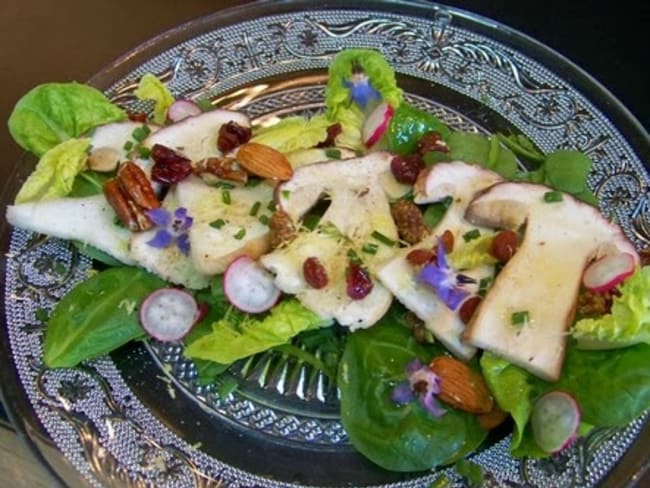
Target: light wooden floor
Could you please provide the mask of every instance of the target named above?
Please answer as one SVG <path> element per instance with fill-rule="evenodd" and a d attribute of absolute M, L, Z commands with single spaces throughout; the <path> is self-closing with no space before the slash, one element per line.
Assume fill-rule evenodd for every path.
<path fill-rule="evenodd" d="M 29 449 L 17 435 L 11 430 L 5 427 L 0 424 L 0 487 L 17 488 L 50 488 L 52 485 L 52 479 L 46 469 L 40 465 Z"/>

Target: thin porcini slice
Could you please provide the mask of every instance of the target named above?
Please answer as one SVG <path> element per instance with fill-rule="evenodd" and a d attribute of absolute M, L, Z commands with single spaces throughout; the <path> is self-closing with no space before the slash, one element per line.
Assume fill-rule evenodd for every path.
<path fill-rule="evenodd" d="M 238 256 L 247 255 L 255 259 L 269 250 L 269 227 L 259 220 L 262 215 L 270 216 L 268 208 L 273 196 L 273 188 L 262 183 L 254 187 L 236 187 L 228 190 L 209 186 L 196 176 L 191 176 L 176 185 L 176 194 L 179 206 L 187 209 L 188 213 L 194 220 L 189 232 L 190 255 L 196 269 L 202 274 L 212 275 L 224 272 L 230 262 Z M 258 207 L 256 215 L 251 215 L 253 207 Z"/>
<path fill-rule="evenodd" d="M 232 121 L 243 127 L 250 127 L 250 122 L 247 116 L 240 112 L 216 109 L 199 115 L 187 117 L 178 122 L 163 128 L 146 138 L 143 143 L 146 147 L 151 148 L 156 144 L 160 144 L 174 150 L 194 162 L 207 158 L 221 156 L 217 143 L 219 134 L 219 130 L 222 125 Z"/>
<path fill-rule="evenodd" d="M 560 202 L 545 202 L 544 195 L 552 189 L 541 185 L 525 183 L 499 183 L 475 199 L 467 209 L 466 219 L 481 225 L 517 230 L 525 224 L 525 234 L 518 250 L 502 269 L 464 334 L 464 339 L 474 346 L 489 350 L 546 380 L 555 381 L 560 375 L 565 352 L 567 331 L 573 319 L 583 271 L 590 261 L 600 256 L 619 252 L 632 254 L 638 264 L 638 254 L 619 226 L 607 221 L 597 209 L 566 194 Z"/>
<path fill-rule="evenodd" d="M 416 269 L 405 258 L 412 250 L 421 248 L 434 249 L 437 239 L 446 229 L 453 233 L 455 242 L 459 245 L 463 242 L 462 235 L 469 230 L 477 228 L 464 220 L 465 211 L 475 194 L 502 180 L 498 174 L 478 166 L 458 161 L 456 162 L 440 163 L 421 173 L 415 185 L 415 202 L 419 204 L 438 202 L 452 195 L 453 201 L 441 222 L 432 231 L 430 236 L 414 246 L 400 250 L 394 257 L 379 269 L 377 275 L 381 282 L 394 294 L 396 298 L 423 321 L 427 329 L 455 355 L 462 359 L 470 359 L 477 350 L 472 346 L 464 343 L 459 339 L 465 328 L 457 312 L 451 310 L 440 300 L 431 287 L 418 282 Z M 472 270 L 462 271 L 467 275 L 478 280 L 493 273 L 493 266 L 485 266 Z"/>
<path fill-rule="evenodd" d="M 373 277 L 373 288 L 363 299 L 352 299 L 346 293 L 346 270 L 350 262 L 349 251 L 353 251 L 362 259 L 372 278 L 377 265 L 391 257 L 397 248 L 379 242 L 371 236 L 376 232 L 396 242 L 397 231 L 390 213 L 388 198 L 380 182 L 380 177 L 390 169 L 391 154 L 378 152 L 361 158 L 317 163 L 297 168 L 292 179 L 278 186 L 276 190 L 276 198 L 278 205 L 298 227 L 303 216 L 323 198 L 329 199 L 330 203 L 320 220 L 320 227 L 313 231 L 301 231 L 295 240 L 261 258 L 262 264 L 275 275 L 276 285 L 286 293 L 295 294 L 304 306 L 325 318 L 333 318 L 350 329 L 367 328 L 377 322 L 387 311 L 392 301 L 392 295 Z M 303 263 L 310 257 L 317 257 L 326 270 L 329 278 L 327 286 L 317 289 L 310 286 L 304 278 Z M 369 243 L 376 245 L 375 254 L 363 253 L 362 248 Z"/>

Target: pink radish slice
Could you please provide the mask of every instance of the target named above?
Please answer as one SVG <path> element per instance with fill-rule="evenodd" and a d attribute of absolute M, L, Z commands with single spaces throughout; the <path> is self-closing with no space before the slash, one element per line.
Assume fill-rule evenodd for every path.
<path fill-rule="evenodd" d="M 193 101 L 184 99 L 181 99 L 174 102 L 168 109 L 167 115 L 168 119 L 173 122 L 177 122 L 191 116 L 200 115 L 202 112 L 201 108 Z"/>
<path fill-rule="evenodd" d="M 382 103 L 373 110 L 366 119 L 362 128 L 362 135 L 365 146 L 369 148 L 376 144 L 382 137 L 387 130 L 394 113 L 394 109 L 389 105 L 385 103 Z"/>
<path fill-rule="evenodd" d="M 273 276 L 258 263 L 249 256 L 240 256 L 230 263 L 225 272 L 223 282 L 224 292 L 231 304 L 241 311 L 249 313 L 261 313 L 271 308 L 280 299 L 281 291 L 274 285 Z"/>
<path fill-rule="evenodd" d="M 140 310 L 140 322 L 144 329 L 154 338 L 164 342 L 174 342 L 183 338 L 197 321 L 200 315 L 200 309 L 194 297 L 188 292 L 174 288 L 162 288 L 151 293 L 143 300 Z"/>
<path fill-rule="evenodd" d="M 579 407 L 575 399 L 568 393 L 561 391 L 552 391 L 540 397 L 534 405 L 531 417 L 531 424 L 535 441 L 542 450 L 548 453 L 554 454 L 572 445 L 576 438 L 581 416 Z"/>
<path fill-rule="evenodd" d="M 635 268 L 635 257 L 628 253 L 619 253 L 606 256 L 595 261 L 588 266 L 583 275 L 583 284 L 588 290 L 596 292 L 604 292 L 614 287 L 622 282 L 634 272 Z"/>

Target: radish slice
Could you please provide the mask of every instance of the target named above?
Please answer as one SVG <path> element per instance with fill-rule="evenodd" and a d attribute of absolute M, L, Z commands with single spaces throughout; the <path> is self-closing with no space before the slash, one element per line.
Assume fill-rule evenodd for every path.
<path fill-rule="evenodd" d="M 249 313 L 261 313 L 271 308 L 278 300 L 281 294 L 280 289 L 275 286 L 272 275 L 257 262 L 248 256 L 240 256 L 230 263 L 225 272 L 223 282 L 224 292 L 231 304 L 241 311 Z"/>
<path fill-rule="evenodd" d="M 193 101 L 184 99 L 181 99 L 174 102 L 168 109 L 167 115 L 168 119 L 173 122 L 177 122 L 191 116 L 200 115 L 202 112 L 201 108 Z"/>
<path fill-rule="evenodd" d="M 173 288 L 162 288 L 151 293 L 143 300 L 140 310 L 140 322 L 144 329 L 154 338 L 164 342 L 174 342 L 183 338 L 197 321 L 200 315 L 200 309 L 194 297 L 188 292 Z"/>
<path fill-rule="evenodd" d="M 373 110 L 366 119 L 362 128 L 362 135 L 365 146 L 369 148 L 376 144 L 382 137 L 387 130 L 394 113 L 394 109 L 389 105 L 385 103 L 382 103 Z"/>
<path fill-rule="evenodd" d="M 536 442 L 541 449 L 548 453 L 554 454 L 570 446 L 576 439 L 581 416 L 578 404 L 570 394 L 560 391 L 552 391 L 539 398 L 534 406 L 531 418 L 531 423 L 534 437 Z"/>
<path fill-rule="evenodd" d="M 635 257 L 628 253 L 619 253 L 606 256 L 592 263 L 587 267 L 583 276 L 583 284 L 588 290 L 596 292 L 603 292 L 615 287 L 635 272 Z"/>

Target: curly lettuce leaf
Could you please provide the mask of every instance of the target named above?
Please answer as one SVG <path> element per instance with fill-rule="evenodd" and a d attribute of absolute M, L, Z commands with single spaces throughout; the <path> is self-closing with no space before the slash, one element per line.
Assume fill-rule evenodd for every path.
<path fill-rule="evenodd" d="M 165 124 L 168 109 L 175 101 L 174 97 L 165 85 L 154 74 L 147 73 L 142 76 L 134 93 L 137 98 L 141 100 L 151 100 L 155 102 L 153 121 L 160 124 Z"/>
<path fill-rule="evenodd" d="M 287 153 L 301 149 L 305 149 L 314 147 L 327 138 L 327 129 L 332 123 L 323 116 L 316 116 L 309 119 L 304 117 L 296 116 L 284 118 L 274 125 L 266 127 L 255 128 L 251 141 L 269 146 L 283 153 Z"/>
<path fill-rule="evenodd" d="M 494 236 L 494 234 L 483 234 L 479 237 L 454 248 L 448 257 L 451 266 L 459 270 L 464 270 L 477 268 L 484 265 L 491 265 L 497 263 L 497 259 L 490 254 L 490 250 Z"/>
<path fill-rule="evenodd" d="M 48 150 L 40 159 L 35 169 L 30 175 L 20 189 L 15 200 L 16 204 L 32 201 L 46 200 L 65 196 L 71 192 L 77 175 L 84 169 L 87 159 L 90 146 L 90 139 L 85 138 L 81 139 L 69 139 Z"/>
<path fill-rule="evenodd" d="M 85 85 L 72 82 L 70 83 L 49 83 L 40 85 L 32 89 L 17 102 L 9 118 L 8 127 L 13 139 L 23 148 L 39 156 L 66 140 L 84 135 L 92 128 L 112 122 L 126 120 L 126 113 L 107 99 L 105 95 L 95 88 Z"/>
<path fill-rule="evenodd" d="M 562 375 L 557 382 L 545 382 L 522 369 L 486 351 L 480 359 L 484 376 L 499 406 L 513 417 L 516 426 L 513 435 L 510 450 L 515 457 L 543 457 L 548 456 L 535 443 L 529 421 L 535 401 L 543 394 L 556 389 L 570 393 L 579 404 L 582 414 L 581 433 L 592 427 L 624 427 L 650 408 L 650 366 L 647 359 L 650 353 L 650 345 L 638 344 L 624 349 L 591 351 L 580 350 L 570 345 L 567 350 Z"/>
<path fill-rule="evenodd" d="M 194 341 L 189 342 L 185 350 L 185 355 L 190 358 L 197 358 L 209 360 L 222 364 L 229 364 L 235 361 L 266 350 L 272 347 L 287 343 L 292 338 L 302 331 L 328 326 L 332 324 L 331 320 L 321 318 L 301 305 L 297 300 L 289 299 L 281 302 L 273 308 L 265 318 L 259 320 L 250 317 L 242 323 L 236 325 L 230 322 L 227 315 L 212 324 L 212 331 L 201 336 Z"/>
<path fill-rule="evenodd" d="M 350 95 L 350 90 L 344 83 L 350 80 L 354 72 L 359 69 L 364 72 L 373 88 L 378 92 L 383 101 L 395 108 L 399 107 L 403 100 L 403 92 L 397 85 L 393 68 L 379 52 L 371 49 L 347 49 L 340 52 L 334 59 L 330 65 L 328 83 L 325 93 L 325 100 L 328 116 L 334 120 L 339 120 L 340 111 L 351 106 L 352 102 Z"/>
<path fill-rule="evenodd" d="M 606 349 L 624 347 L 641 343 L 650 344 L 650 266 L 646 266 L 636 270 L 619 288 L 620 295 L 614 297 L 611 312 L 599 318 L 586 318 L 578 321 L 572 331 L 572 335 L 578 342 L 578 347 L 586 349 Z"/>

